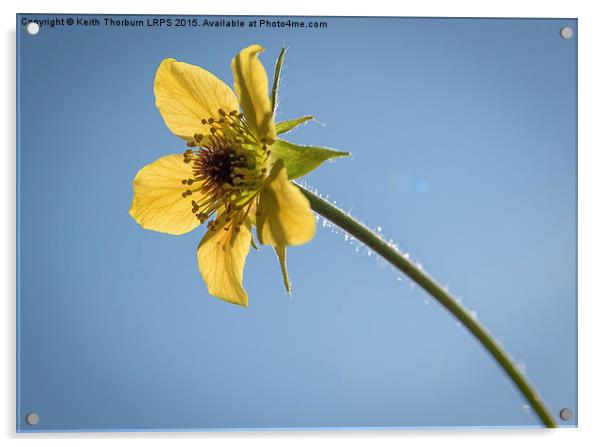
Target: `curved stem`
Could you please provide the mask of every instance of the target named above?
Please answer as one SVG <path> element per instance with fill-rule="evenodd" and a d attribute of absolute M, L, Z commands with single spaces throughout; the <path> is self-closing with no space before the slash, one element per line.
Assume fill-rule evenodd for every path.
<path fill-rule="evenodd" d="M 489 332 L 448 292 L 426 273 L 398 251 L 368 228 L 344 212 L 312 192 L 297 184 L 310 203 L 311 207 L 314 211 L 338 226 L 376 252 L 420 286 L 458 319 L 476 338 L 511 379 L 537 414 L 544 425 L 549 428 L 558 427 L 551 413 L 535 389 Z"/>

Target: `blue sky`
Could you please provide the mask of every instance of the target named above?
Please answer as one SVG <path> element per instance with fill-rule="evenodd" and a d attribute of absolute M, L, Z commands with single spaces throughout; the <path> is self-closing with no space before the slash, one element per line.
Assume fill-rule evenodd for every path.
<path fill-rule="evenodd" d="M 303 179 L 408 252 L 467 305 L 523 367 L 556 414 L 564 406 L 576 410 L 576 39 L 560 39 L 559 29 L 575 20 L 328 19 L 328 29 L 122 28 L 44 27 L 34 38 L 18 28 L 19 137 L 19 358 L 18 421 L 21 430 L 77 430 L 343 427 L 530 426 L 539 422 L 489 356 L 444 310 L 373 255 L 322 224 L 312 243 L 289 251 L 293 296 L 285 295 L 275 256 L 267 246 L 250 254 L 244 276 L 251 303 L 247 310 L 210 297 L 197 271 L 195 252 L 202 230 L 178 237 L 143 230 L 128 216 L 132 181 L 137 169 L 163 155 L 184 151 L 183 143 L 168 131 L 154 105 L 151 83 L 160 60 L 171 57 L 204 67 L 231 84 L 230 59 L 243 47 L 256 42 L 267 48 L 262 57 L 270 75 L 281 46 L 289 47 L 282 80 L 279 120 L 313 113 L 318 120 L 290 133 L 289 140 L 352 151 L 353 157 L 326 164 Z M 40 423 L 33 428 L 21 422 L 30 410 L 40 414 Z"/>

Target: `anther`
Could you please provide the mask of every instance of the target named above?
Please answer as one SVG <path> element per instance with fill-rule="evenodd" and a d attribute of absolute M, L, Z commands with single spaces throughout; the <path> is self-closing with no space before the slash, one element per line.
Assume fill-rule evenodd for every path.
<path fill-rule="evenodd" d="M 216 127 L 211 127 L 210 130 L 212 134 L 215 134 L 216 130 L 217 131 Z"/>
<path fill-rule="evenodd" d="M 201 121 L 201 122 L 203 125 L 207 124 L 207 120 L 203 118 Z"/>
<path fill-rule="evenodd" d="M 209 118 L 208 121 L 209 124 L 213 124 L 215 120 L 213 119 L 215 118 Z"/>
<path fill-rule="evenodd" d="M 226 114 L 224 110 L 220 108 L 218 111 L 219 114 L 223 116 L 226 116 Z"/>

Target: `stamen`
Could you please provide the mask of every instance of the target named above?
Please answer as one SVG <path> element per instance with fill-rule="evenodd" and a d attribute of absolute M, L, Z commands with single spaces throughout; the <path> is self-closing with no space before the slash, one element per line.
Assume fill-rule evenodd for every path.
<path fill-rule="evenodd" d="M 182 192 L 182 198 L 194 196 L 195 200 L 190 201 L 191 211 L 202 224 L 212 215 L 221 209 L 220 216 L 209 223 L 207 229 L 216 231 L 218 227 L 228 231 L 232 225 L 235 232 L 241 232 L 241 227 L 248 215 L 266 174 L 267 146 L 258 139 L 241 113 L 235 110 L 228 112 L 218 109 L 219 118 L 208 117 L 200 120 L 202 125 L 210 124 L 209 134 L 193 134 L 193 140 L 187 143 L 189 148 L 183 155 L 184 163 L 191 163 L 192 177 L 180 180 L 183 186 L 197 185 L 196 189 L 188 189 Z"/>

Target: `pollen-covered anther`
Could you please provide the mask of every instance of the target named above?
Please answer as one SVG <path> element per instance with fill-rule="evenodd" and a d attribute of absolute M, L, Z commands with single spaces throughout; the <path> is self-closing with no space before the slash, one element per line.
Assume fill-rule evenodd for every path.
<path fill-rule="evenodd" d="M 241 231 L 240 225 L 249 211 L 251 201 L 256 197 L 266 173 L 266 145 L 261 143 L 241 114 L 235 110 L 227 112 L 220 108 L 216 117 L 202 118 L 201 123 L 208 126 L 208 132 L 193 134 L 193 143 L 197 148 L 187 150 L 184 154 L 184 161 L 191 164 L 191 178 L 181 180 L 182 185 L 190 186 L 196 184 L 195 189 L 183 191 L 182 197 L 187 198 L 194 194 L 195 201 L 191 201 L 191 212 L 202 224 L 221 209 L 219 217 L 208 223 L 207 228 L 211 231 L 223 230 L 228 231 L 232 226 L 234 232 Z"/>
<path fill-rule="evenodd" d="M 200 222 L 201 223 L 205 222 L 209 216 L 208 214 L 203 212 L 198 212 L 200 213 L 195 213 L 195 216 Z"/>
<path fill-rule="evenodd" d="M 184 163 L 190 163 L 192 160 L 193 155 L 193 151 L 190 149 L 189 149 L 185 151 L 183 155 L 183 159 Z"/>

